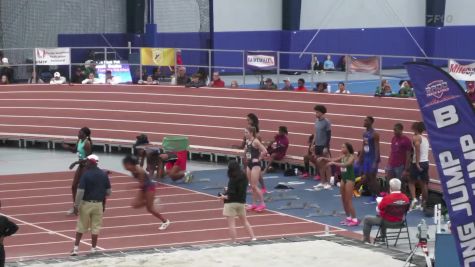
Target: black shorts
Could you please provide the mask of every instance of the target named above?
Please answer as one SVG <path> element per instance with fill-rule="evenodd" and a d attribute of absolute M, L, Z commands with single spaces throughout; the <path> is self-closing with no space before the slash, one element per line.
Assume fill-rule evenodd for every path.
<path fill-rule="evenodd" d="M 315 155 L 318 156 L 325 156 L 323 152 L 326 147 L 327 146 L 320 146 L 316 145 L 315 148 Z"/>
<path fill-rule="evenodd" d="M 429 182 L 429 171 L 428 173 L 429 167 L 429 162 L 420 162 L 420 164 L 419 164 L 422 169 L 422 171 L 420 171 L 417 167 L 415 163 L 411 163 L 410 170 L 410 180 L 413 181 L 418 181 Z"/>
<path fill-rule="evenodd" d="M 252 160 L 248 160 L 247 165 L 248 168 L 252 170 L 254 166 L 255 167 L 260 167 L 261 169 L 261 161 L 253 162 Z"/>

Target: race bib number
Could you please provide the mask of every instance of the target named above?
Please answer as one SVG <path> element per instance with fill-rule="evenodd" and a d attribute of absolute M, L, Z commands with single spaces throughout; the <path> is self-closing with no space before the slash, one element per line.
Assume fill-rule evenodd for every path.
<path fill-rule="evenodd" d="M 345 167 L 341 167 L 341 171 L 342 173 L 346 173 L 347 172 L 347 168 Z"/>
<path fill-rule="evenodd" d="M 251 157 L 251 153 L 247 152 L 246 151 L 246 155 L 245 153 L 247 159 L 250 159 Z"/>
<path fill-rule="evenodd" d="M 370 149 L 368 145 L 366 145 L 364 146 L 364 150 L 367 154 L 370 150 Z"/>

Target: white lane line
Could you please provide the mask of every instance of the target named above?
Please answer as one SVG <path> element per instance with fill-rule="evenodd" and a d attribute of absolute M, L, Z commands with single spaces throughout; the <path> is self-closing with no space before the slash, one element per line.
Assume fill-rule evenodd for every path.
<path fill-rule="evenodd" d="M 121 225 L 113 226 L 105 226 L 101 227 L 101 230 L 109 229 L 126 228 L 131 229 L 129 228 L 148 226 L 160 225 L 162 223 L 155 219 L 155 222 L 144 223 L 140 224 Z M 202 219 L 188 220 L 180 220 L 176 221 L 174 220 L 172 221 L 173 225 L 179 224 L 192 223 L 206 221 L 216 221 L 223 220 L 223 215 L 219 217 L 215 217 Z M 255 215 L 250 215 L 246 217 L 249 218 L 270 217 L 275 216 L 282 216 L 278 214 L 257 214 Z M 46 234 L 43 232 L 30 232 L 32 233 L 15 234 L 15 236 L 22 236 L 37 235 Z M 62 233 L 75 232 L 75 229 L 66 229 L 68 230 L 62 230 L 56 232 Z M 106 219 L 105 216 L 104 219 Z"/>
<path fill-rule="evenodd" d="M 0 186 L 7 185 L 17 185 L 28 184 L 47 183 L 66 182 L 72 182 L 71 178 L 66 178 L 68 179 L 54 180 L 42 180 L 38 181 L 36 180 L 30 181 L 16 182 L 0 183 Z M 6 175 L 2 176 L 2 179 L 8 179 L 4 177 L 24 176 L 28 176 L 32 174 L 29 173 L 28 174 L 20 175 Z M 112 176 L 108 177 L 111 179 L 124 178 L 131 178 L 131 176 L 128 176 L 125 175 L 121 176 Z M 64 174 L 73 176 L 74 172 L 68 172 Z M 44 173 L 45 175 L 54 174 L 56 173 Z"/>
<path fill-rule="evenodd" d="M 17 218 L 10 215 L 5 215 L 7 214 L 0 213 L 0 215 L 2 215 L 14 221 L 16 221 L 21 223 L 25 225 L 31 226 L 35 228 L 39 229 L 49 234 L 53 234 L 67 239 L 70 240 L 75 241 L 75 238 L 73 238 L 68 236 L 49 229 L 42 227 L 37 225 Z M 92 246 L 91 243 L 84 241 L 86 240 L 84 240 L 79 241 L 83 244 L 90 246 Z M 98 249 L 103 250 L 105 249 L 97 245 L 97 247 Z M 70 241 L 59 242 L 61 243 L 66 243 L 66 242 L 70 243 L 72 241 Z M 44 243 L 47 244 L 49 243 Z"/>
<path fill-rule="evenodd" d="M 15 208 L 32 207 L 45 206 L 62 205 L 67 204 L 71 204 L 71 202 L 51 202 L 53 203 L 49 203 L 37 204 L 38 203 L 32 204 L 22 205 L 12 206 L 10 205 L 6 207 L 4 207 L 4 209 L 11 208 Z M 164 198 L 178 196 L 183 196 L 198 195 L 195 193 L 185 193 L 181 194 L 177 194 L 163 195 L 157 195 L 161 198 Z M 115 198 L 107 199 L 107 202 L 119 201 L 126 200 L 135 199 L 135 195 L 134 197 L 122 198 Z M 136 192 L 136 189 L 132 191 Z M 114 193 L 114 191 L 111 192 Z"/>
<path fill-rule="evenodd" d="M 49 190 L 68 189 L 72 188 L 70 187 L 72 186 L 62 186 L 60 187 L 53 187 L 35 188 L 16 189 L 2 190 L 0 190 L 0 193 L 17 192 L 31 191 L 35 191 L 42 190 L 40 191 Z M 113 183 L 113 185 L 124 185 L 133 184 L 137 184 L 137 182 L 125 182 L 123 183 Z M 3 197 L 2 199 L 4 199 Z"/>
<path fill-rule="evenodd" d="M 22 109 L 47 110 L 58 110 L 81 111 L 95 111 L 115 113 L 129 113 L 146 114 L 169 115 L 192 117 L 219 118 L 231 119 L 243 121 L 243 117 L 223 116 L 211 114 L 201 114 L 179 113 L 167 112 L 153 111 L 133 110 L 121 109 L 123 110 L 111 109 L 87 108 L 78 108 L 56 107 L 17 106 L 19 107 L 0 107 L 0 109 L 11 109 L 15 110 Z M 289 124 L 296 124 L 313 125 L 313 122 L 308 122 L 292 121 L 271 119 L 263 118 L 259 118 L 260 121 L 279 122 Z M 364 115 L 344 114 L 327 112 L 326 115 L 331 116 L 363 118 L 367 117 Z M 414 122 L 417 120 L 402 119 L 385 117 L 373 116 L 376 120 L 391 120 L 401 122 L 401 121 L 408 122 Z M 309 112 L 305 112 L 305 114 L 314 114 Z M 259 110 L 258 108 L 255 110 Z"/>
<path fill-rule="evenodd" d="M 79 91 L 17 91 L 16 94 L 46 94 L 53 93 L 57 95 L 62 94 L 76 94 L 83 95 L 87 94 L 96 95 L 105 95 L 109 96 L 113 94 L 119 95 L 146 96 L 171 97 L 180 98 L 192 98 L 230 100 L 242 100 L 261 103 L 264 102 L 292 103 L 303 104 L 315 104 L 315 101 L 307 101 L 287 99 L 256 98 L 244 97 L 225 96 L 207 95 L 188 94 L 154 93 L 130 92 L 126 92 L 112 91 L 106 92 L 90 91 Z M 367 107 L 374 108 L 387 109 L 388 107 L 375 105 L 363 105 L 359 104 L 345 103 L 323 102 L 319 101 L 319 103 L 325 105 L 346 106 L 350 105 L 353 107 Z M 391 107 L 388 108 L 391 109 L 399 110 L 403 110 L 420 111 L 417 109 Z M 4 94 L 7 92 L 0 92 Z"/>

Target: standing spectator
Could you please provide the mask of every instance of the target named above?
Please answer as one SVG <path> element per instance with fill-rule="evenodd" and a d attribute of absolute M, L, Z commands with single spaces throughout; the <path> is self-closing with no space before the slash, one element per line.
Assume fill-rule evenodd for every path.
<path fill-rule="evenodd" d="M 109 178 L 106 172 L 97 167 L 99 160 L 98 156 L 92 154 L 87 157 L 87 169 L 81 177 L 74 205 L 74 213 L 79 216 L 77 223 L 76 236 L 72 253 L 71 251 L 71 256 L 77 256 L 79 252 L 79 244 L 84 233 L 90 229 L 92 242 L 91 253 L 97 252 L 97 246 L 98 236 L 102 225 L 104 208 L 103 204 L 106 197 L 111 195 L 111 187 Z"/>
<path fill-rule="evenodd" d="M 325 61 L 324 62 L 324 63 L 323 67 L 325 71 L 331 71 L 335 70 L 335 66 L 333 61 L 332 60 L 330 55 L 327 55 L 327 57 Z"/>
<path fill-rule="evenodd" d="M 467 95 L 469 99 L 472 103 L 472 105 L 475 105 L 475 81 L 466 81 Z"/>
<path fill-rule="evenodd" d="M 108 69 L 105 73 L 105 84 L 115 85 L 119 83 L 118 80 L 118 78 L 114 76 L 112 76 L 112 72 L 109 70 Z"/>
<path fill-rule="evenodd" d="M 148 75 L 146 80 L 145 81 L 141 80 L 138 81 L 138 84 L 145 85 L 154 85 L 158 84 L 158 81 L 154 80 L 153 81 L 153 77 L 152 75 Z"/>
<path fill-rule="evenodd" d="M 231 81 L 230 88 L 239 88 L 238 82 L 236 80 L 232 80 L 234 81 Z"/>
<path fill-rule="evenodd" d="M 327 110 L 325 106 L 321 105 L 316 105 L 314 109 L 316 116 L 315 127 L 314 150 L 315 162 L 318 169 L 319 176 L 316 177 L 316 180 L 321 180 L 321 182 L 316 188 L 331 189 L 331 186 L 329 180 L 331 173 L 329 166 L 326 165 L 326 162 L 317 159 L 322 157 L 327 158 L 330 156 L 331 125 L 331 123 L 325 116 Z"/>
<path fill-rule="evenodd" d="M 188 82 L 185 86 L 185 87 L 190 88 L 188 87 L 193 87 L 197 88 L 205 86 L 205 83 L 199 78 L 202 77 L 198 74 L 193 74 L 191 81 Z"/>
<path fill-rule="evenodd" d="M 7 75 L 1 75 L 0 84 L 1 85 L 6 85 L 10 84 L 9 80 Z"/>
<path fill-rule="evenodd" d="M 420 186 L 422 198 L 422 207 L 425 207 L 426 202 L 428 198 L 428 191 L 429 175 L 428 171 L 429 167 L 429 143 L 427 138 L 422 135 L 425 130 L 425 126 L 423 122 L 414 122 L 411 128 L 414 132 L 413 141 L 413 156 L 412 163 L 410 169 L 410 175 L 409 186 L 411 197 L 411 209 L 415 208 L 418 203 L 416 196 L 416 184 Z"/>
<path fill-rule="evenodd" d="M 225 87 L 225 82 L 221 80 L 219 72 L 214 72 L 212 77 L 212 81 L 210 82 L 208 86 L 210 87 L 214 87 L 221 88 Z"/>
<path fill-rule="evenodd" d="M 44 84 L 44 82 L 41 78 L 37 76 L 37 74 L 36 70 L 33 69 L 32 74 L 28 81 L 28 84 Z"/>
<path fill-rule="evenodd" d="M 246 210 L 245 206 L 247 194 L 248 181 L 246 175 L 237 161 L 233 160 L 228 163 L 228 175 L 229 179 L 227 187 L 224 194 L 220 194 L 220 198 L 224 201 L 224 205 L 223 214 L 227 219 L 232 243 L 236 242 L 237 235 L 236 231 L 235 218 L 238 217 L 241 222 L 245 227 L 252 241 L 256 240 L 251 226 L 246 216 Z"/>
<path fill-rule="evenodd" d="M 375 94 L 375 96 L 392 96 L 392 91 L 391 86 L 388 81 L 384 79 L 383 81 L 382 79 L 380 86 L 377 87 Z"/>
<path fill-rule="evenodd" d="M 85 76 L 81 68 L 82 67 L 76 67 L 71 79 L 71 83 L 80 84 L 85 78 Z"/>
<path fill-rule="evenodd" d="M 339 82 L 338 85 L 338 89 L 334 92 L 337 94 L 350 94 L 350 91 L 346 89 L 346 87 L 344 83 L 345 82 Z"/>
<path fill-rule="evenodd" d="M 89 72 L 88 78 L 82 81 L 82 84 L 95 84 L 100 83 L 99 79 L 95 77 L 95 74 L 91 72 L 90 74 Z"/>
<path fill-rule="evenodd" d="M 271 90 L 276 90 L 277 88 L 277 87 L 273 82 L 271 78 L 267 78 L 264 83 L 262 80 L 260 84 L 260 89 Z"/>
<path fill-rule="evenodd" d="M 409 173 L 410 160 L 412 149 L 411 140 L 407 136 L 403 135 L 403 125 L 400 123 L 396 123 L 393 129 L 394 135 L 391 141 L 391 148 L 388 161 L 388 164 L 386 168 L 386 178 L 399 178 L 402 182 L 403 177 L 407 177 Z"/>
<path fill-rule="evenodd" d="M 0 215 L 0 267 L 4 267 L 5 265 L 5 261 L 6 255 L 5 257 L 4 241 L 5 237 L 8 237 L 16 233 L 19 229 L 17 225 L 9 220 L 8 218 L 2 215 Z M 1 207 L 1 201 L 0 203 L 0 209 Z"/>
<path fill-rule="evenodd" d="M 55 72 L 53 76 L 53 79 L 50 80 L 50 84 L 66 84 L 66 78 L 62 76 L 61 76 L 59 72 Z"/>
<path fill-rule="evenodd" d="M 294 87 L 293 87 L 289 78 L 286 78 L 283 80 L 284 84 L 284 88 L 283 86 L 282 90 L 289 91 L 293 91 L 294 89 Z"/>
<path fill-rule="evenodd" d="M 362 152 L 362 157 L 363 174 L 365 178 L 365 184 L 373 196 L 377 196 L 380 190 L 379 185 L 377 179 L 378 167 L 380 160 L 380 144 L 379 142 L 380 138 L 378 134 L 373 127 L 374 122 L 374 118 L 370 116 L 367 116 L 364 121 L 364 126 L 366 130 L 363 135 Z"/>
<path fill-rule="evenodd" d="M 301 92 L 306 92 L 308 91 L 306 87 L 305 86 L 305 80 L 303 78 L 299 78 L 301 79 L 298 79 L 298 87 L 294 89 L 296 90 L 294 91 Z"/>
<path fill-rule="evenodd" d="M 191 80 L 189 78 L 186 74 L 186 68 L 182 66 L 181 65 L 178 69 L 177 77 L 176 80 L 176 84 L 179 85 L 184 85 L 188 84 Z"/>
<path fill-rule="evenodd" d="M 265 173 L 271 170 L 272 168 L 273 161 L 278 161 L 282 160 L 285 156 L 289 145 L 289 141 L 287 135 L 288 135 L 288 131 L 286 126 L 280 126 L 277 135 L 275 135 L 274 140 L 269 143 L 267 147 L 268 154 L 270 155 L 270 160 L 264 172 Z"/>
<path fill-rule="evenodd" d="M 328 84 L 325 82 L 319 82 L 316 84 L 316 88 L 314 88 L 314 91 L 320 93 L 329 93 L 328 88 Z"/>
<path fill-rule="evenodd" d="M 401 191 L 401 182 L 398 178 L 394 178 L 389 181 L 390 192 L 391 193 L 382 198 L 376 209 L 378 216 L 366 216 L 363 221 L 363 227 L 364 243 L 370 243 L 370 235 L 372 226 L 380 226 L 382 223 L 382 219 L 389 223 L 400 223 L 403 219 L 403 217 L 394 217 L 390 215 L 386 214 L 385 210 L 389 205 L 396 204 L 405 204 L 409 203 L 409 199 Z M 385 229 L 381 229 L 381 235 L 383 239 L 385 239 L 386 233 Z"/>

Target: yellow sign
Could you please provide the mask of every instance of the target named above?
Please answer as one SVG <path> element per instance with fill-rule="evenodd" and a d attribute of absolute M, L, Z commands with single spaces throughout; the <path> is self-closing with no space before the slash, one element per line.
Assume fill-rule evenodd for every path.
<path fill-rule="evenodd" d="M 175 64 L 175 50 L 172 48 L 141 48 L 141 64 L 144 65 L 167 66 L 174 66 Z"/>

